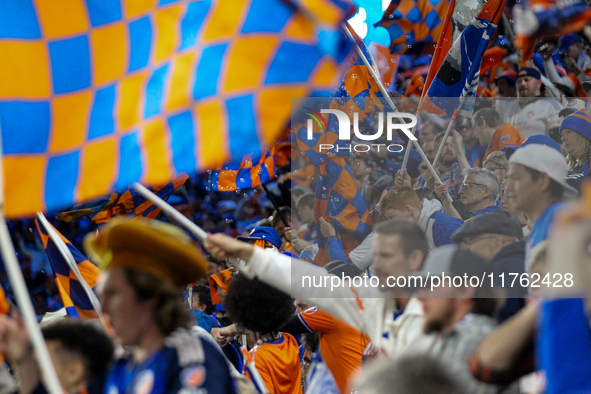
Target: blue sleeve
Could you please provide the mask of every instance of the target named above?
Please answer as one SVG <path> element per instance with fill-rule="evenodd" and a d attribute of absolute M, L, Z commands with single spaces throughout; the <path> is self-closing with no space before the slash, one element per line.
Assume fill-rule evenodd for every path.
<path fill-rule="evenodd" d="M 331 237 L 327 242 L 327 246 L 330 259 L 330 261 L 334 261 L 339 260 L 344 261 L 348 261 L 346 256 L 342 248 L 340 241 L 335 237 Z"/>
<path fill-rule="evenodd" d="M 546 371 L 547 385 L 547 394 L 561 393 L 586 393 L 591 392 L 591 331 L 588 318 L 585 313 L 584 299 L 578 299 L 564 299 L 546 300 L 542 305 L 542 309 L 538 340 L 538 353 L 539 367 Z"/>
<path fill-rule="evenodd" d="M 452 244 L 451 236 L 462 226 L 464 222 L 460 219 L 455 218 L 448 215 L 444 215 L 446 216 L 444 219 L 436 220 L 433 226 L 433 238 L 434 244 L 438 247 L 443 245 Z"/>

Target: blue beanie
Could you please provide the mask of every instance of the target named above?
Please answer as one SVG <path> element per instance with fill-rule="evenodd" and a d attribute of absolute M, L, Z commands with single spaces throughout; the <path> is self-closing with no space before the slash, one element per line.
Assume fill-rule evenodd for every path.
<path fill-rule="evenodd" d="M 531 144 L 544 145 L 554 149 L 561 153 L 561 149 L 557 142 L 550 137 L 545 135 L 537 134 L 538 135 L 533 135 L 527 138 L 522 144 L 519 149 Z"/>
<path fill-rule="evenodd" d="M 560 127 L 560 134 L 565 129 L 569 129 L 579 134 L 588 140 L 591 140 L 591 122 L 589 118 L 586 110 L 581 109 L 566 117 L 562 120 Z"/>

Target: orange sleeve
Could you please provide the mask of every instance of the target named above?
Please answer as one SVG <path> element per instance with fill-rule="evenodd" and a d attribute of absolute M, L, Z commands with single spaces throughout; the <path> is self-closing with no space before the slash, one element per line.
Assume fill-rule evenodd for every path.
<path fill-rule="evenodd" d="M 499 151 L 507 147 L 518 147 L 522 144 L 525 139 L 521 133 L 513 126 L 506 123 L 500 126 L 495 134 L 492 145 L 492 151 Z"/>
<path fill-rule="evenodd" d="M 5 293 L 2 287 L 0 285 L 0 314 L 7 314 L 9 311 L 10 306 L 6 298 Z"/>
<path fill-rule="evenodd" d="M 335 325 L 335 318 L 331 315 L 321 310 L 316 307 L 312 307 L 298 315 L 299 319 L 312 331 L 326 333 L 330 332 L 334 329 Z"/>

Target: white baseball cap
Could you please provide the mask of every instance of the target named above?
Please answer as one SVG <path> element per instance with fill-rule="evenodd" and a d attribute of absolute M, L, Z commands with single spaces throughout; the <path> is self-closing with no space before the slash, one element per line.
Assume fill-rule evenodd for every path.
<path fill-rule="evenodd" d="M 545 145 L 535 144 L 531 144 L 518 149 L 510 157 L 509 162 L 523 165 L 537 171 L 547 174 L 550 178 L 558 183 L 563 187 L 565 192 L 569 192 L 573 194 L 578 194 L 577 190 L 566 183 L 566 179 L 568 171 L 568 167 L 565 158 L 557 150 Z"/>
<path fill-rule="evenodd" d="M 584 100 L 578 99 L 573 99 L 569 100 L 565 107 L 559 112 L 559 116 L 565 117 L 577 111 L 582 109 L 586 109 L 586 103 Z"/>

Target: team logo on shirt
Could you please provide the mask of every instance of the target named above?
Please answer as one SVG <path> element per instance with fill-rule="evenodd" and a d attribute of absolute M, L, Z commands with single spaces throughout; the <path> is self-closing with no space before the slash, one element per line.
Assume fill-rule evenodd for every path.
<path fill-rule="evenodd" d="M 314 306 L 315 307 L 312 307 L 304 311 L 303 313 L 307 315 L 311 315 L 318 311 L 318 308 Z"/>
<path fill-rule="evenodd" d="M 139 373 L 134 388 L 134 394 L 148 394 L 152 391 L 154 384 L 154 372 L 151 370 L 146 370 Z"/>
<path fill-rule="evenodd" d="M 199 365 L 197 366 L 189 367 L 184 369 L 181 374 L 181 380 L 183 383 L 184 387 L 198 387 L 202 385 L 205 379 L 206 373 L 205 369 L 203 365 Z"/>
<path fill-rule="evenodd" d="M 502 135 L 501 138 L 501 142 L 503 143 L 507 143 L 510 139 L 510 135 L 508 134 L 504 135 Z"/>
<path fill-rule="evenodd" d="M 528 117 L 526 118 L 530 118 L 533 117 L 535 113 L 533 112 L 535 111 L 529 111 L 526 116 Z"/>

